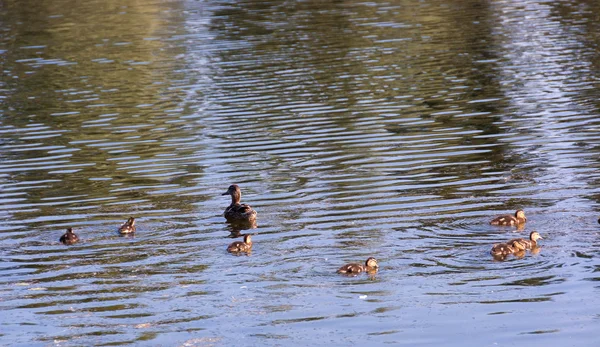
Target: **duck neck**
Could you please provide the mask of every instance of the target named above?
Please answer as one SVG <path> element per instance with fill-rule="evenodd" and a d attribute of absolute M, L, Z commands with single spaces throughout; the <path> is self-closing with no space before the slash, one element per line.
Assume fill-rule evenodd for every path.
<path fill-rule="evenodd" d="M 232 200 L 231 205 L 235 205 L 240 203 L 241 197 L 241 193 L 235 191 L 231 193 L 231 198 Z"/>

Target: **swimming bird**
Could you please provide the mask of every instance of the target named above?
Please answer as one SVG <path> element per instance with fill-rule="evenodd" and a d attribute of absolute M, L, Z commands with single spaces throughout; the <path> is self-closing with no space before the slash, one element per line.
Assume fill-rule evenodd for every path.
<path fill-rule="evenodd" d="M 527 219 L 525 215 L 524 211 L 519 209 L 515 212 L 514 216 L 512 215 L 505 215 L 499 216 L 493 219 L 490 223 L 491 225 L 508 226 L 517 226 L 526 224 Z"/>
<path fill-rule="evenodd" d="M 250 223 L 256 220 L 257 212 L 249 205 L 240 203 L 241 197 L 241 191 L 238 185 L 234 184 L 229 186 L 228 190 L 221 195 L 230 195 L 232 200 L 231 204 L 227 207 L 224 213 L 224 217 L 229 221 L 234 222 L 248 222 Z"/>
<path fill-rule="evenodd" d="M 530 233 L 529 240 L 521 238 L 513 239 L 508 242 L 511 243 L 516 243 L 520 244 L 523 248 L 524 249 L 532 249 L 537 247 L 537 240 L 539 239 L 543 239 L 540 234 L 536 231 L 534 231 Z"/>
<path fill-rule="evenodd" d="M 134 217 L 130 217 L 128 220 L 119 227 L 118 232 L 121 234 L 131 234 L 135 232 L 136 230 L 135 223 L 135 219 Z"/>
<path fill-rule="evenodd" d="M 68 228 L 65 234 L 60 237 L 59 241 L 64 244 L 67 245 L 72 245 L 78 242 L 79 241 L 79 237 L 74 233 L 72 228 Z"/>
<path fill-rule="evenodd" d="M 374 257 L 370 257 L 366 260 L 365 265 L 354 263 L 347 264 L 338 269 L 336 273 L 345 274 L 357 274 L 361 272 L 372 272 L 377 271 L 379 266 L 377 261 Z"/>
<path fill-rule="evenodd" d="M 505 257 L 512 254 L 525 250 L 524 245 L 514 240 L 505 243 L 495 244 L 492 248 L 490 253 L 495 257 Z"/>
<path fill-rule="evenodd" d="M 241 252 L 247 252 L 251 251 L 252 245 L 251 235 L 247 233 L 244 237 L 244 241 L 237 241 L 232 243 L 227 247 L 227 251 L 230 252 L 234 253 Z"/>

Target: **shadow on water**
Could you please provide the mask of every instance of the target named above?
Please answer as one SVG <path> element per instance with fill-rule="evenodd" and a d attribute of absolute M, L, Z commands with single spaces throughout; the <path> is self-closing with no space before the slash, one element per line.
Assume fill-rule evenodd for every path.
<path fill-rule="evenodd" d="M 323 1 L 284 2 L 106 1 L 6 1 L 0 7 L 0 135 L 0 275 L 1 338 L 9 344 L 122 345 L 146 343 L 183 346 L 360 343 L 419 345 L 463 345 L 466 337 L 474 344 L 541 343 L 591 345 L 595 342 L 597 278 L 600 145 L 598 111 L 598 5 L 587 1 L 542 2 L 418 1 L 389 2 Z M 222 218 L 228 201 L 220 195 L 231 184 L 240 184 L 246 201 L 259 212 L 256 225 L 234 225 Z M 489 253 L 493 244 L 527 235 L 535 229 L 545 236 L 540 248 L 497 261 Z M 342 263 L 361 261 L 375 255 L 381 266 L 376 276 L 345 277 L 334 273 Z M 488 225 L 494 215 L 525 209 L 529 222 L 521 229 Z M 246 234 L 255 235 L 252 256 L 234 256 L 225 251 L 229 242 Z M 117 228 L 131 215 L 137 220 L 135 237 L 118 237 Z M 82 241 L 67 247 L 57 241 L 67 227 L 73 227 Z"/>

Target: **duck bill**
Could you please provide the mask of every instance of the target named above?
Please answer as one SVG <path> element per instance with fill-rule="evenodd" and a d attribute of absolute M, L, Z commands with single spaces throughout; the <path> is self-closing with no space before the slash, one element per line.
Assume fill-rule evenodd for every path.
<path fill-rule="evenodd" d="M 229 195 L 229 192 L 228 191 L 226 192 L 220 195 L 223 195 L 221 196 Z"/>

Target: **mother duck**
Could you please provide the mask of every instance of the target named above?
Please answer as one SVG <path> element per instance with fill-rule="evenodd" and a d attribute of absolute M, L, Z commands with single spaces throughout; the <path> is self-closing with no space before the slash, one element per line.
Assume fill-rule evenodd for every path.
<path fill-rule="evenodd" d="M 241 191 L 238 185 L 234 184 L 229 186 L 228 190 L 221 195 L 230 195 L 232 200 L 230 205 L 226 209 L 224 213 L 224 217 L 231 222 L 246 222 L 251 223 L 256 220 L 257 212 L 249 205 L 240 203 L 241 197 Z"/>

